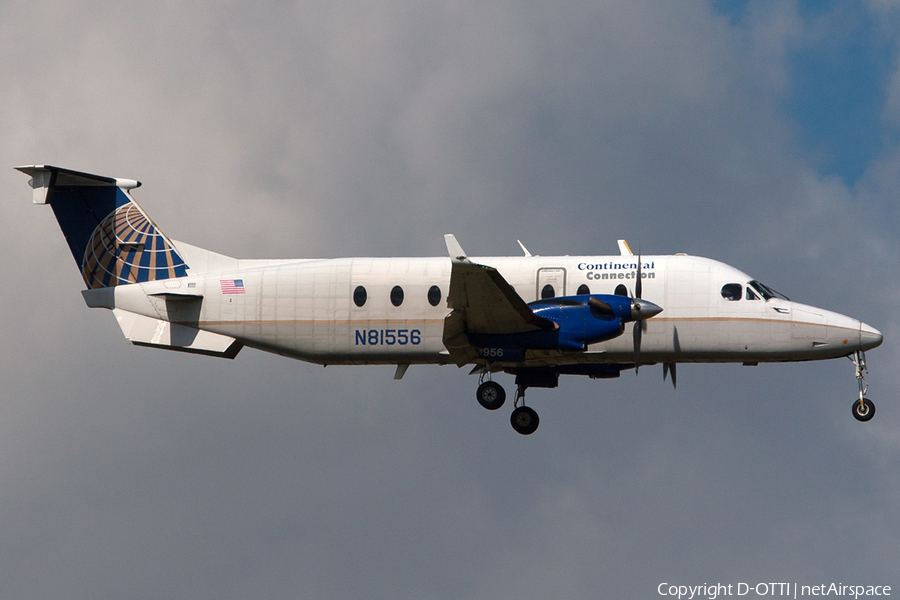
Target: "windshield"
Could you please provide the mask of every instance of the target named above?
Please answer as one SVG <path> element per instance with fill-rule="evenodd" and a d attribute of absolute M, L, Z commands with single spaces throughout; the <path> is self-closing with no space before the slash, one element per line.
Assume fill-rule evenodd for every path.
<path fill-rule="evenodd" d="M 758 281 L 754 280 L 748 283 L 766 300 L 777 298 L 790 301 L 790 299 L 786 296 L 765 285 Z"/>

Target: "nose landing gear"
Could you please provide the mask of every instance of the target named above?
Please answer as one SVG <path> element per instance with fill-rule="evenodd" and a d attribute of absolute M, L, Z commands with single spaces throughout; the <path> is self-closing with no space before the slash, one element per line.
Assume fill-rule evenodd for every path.
<path fill-rule="evenodd" d="M 872 401 L 864 397 L 868 389 L 868 385 L 863 374 L 868 373 L 866 364 L 865 353 L 859 350 L 849 357 L 854 364 L 859 388 L 859 399 L 854 402 L 852 406 L 852 414 L 858 421 L 863 422 L 869 421 L 874 417 L 875 411 L 875 406 Z"/>

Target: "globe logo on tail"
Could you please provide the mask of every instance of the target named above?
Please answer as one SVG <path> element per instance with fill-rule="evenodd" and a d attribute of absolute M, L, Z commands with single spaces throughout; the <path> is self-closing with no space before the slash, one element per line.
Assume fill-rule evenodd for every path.
<path fill-rule="evenodd" d="M 89 288 L 101 288 L 134 283 L 182 277 L 186 275 L 187 266 L 170 244 L 152 222 L 134 202 L 127 202 L 108 215 L 93 232 L 87 245 L 82 263 L 82 274 L 85 282 Z"/>

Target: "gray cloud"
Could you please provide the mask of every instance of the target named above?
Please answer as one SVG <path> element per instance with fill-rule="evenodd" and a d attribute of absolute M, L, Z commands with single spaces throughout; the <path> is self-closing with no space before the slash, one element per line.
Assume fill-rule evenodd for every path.
<path fill-rule="evenodd" d="M 897 147 L 889 146 L 853 188 L 815 172 L 778 104 L 791 91 L 789 52 L 819 32 L 790 5 L 752 2 L 741 20 L 715 14 L 705 5 L 498 2 L 395 2 L 384 5 L 273 3 L 264 10 L 239 3 L 8 3 L 0 7 L 0 77 L 3 251 L 11 258 L 2 314 L 4 390 L 0 413 L 0 596 L 23 598 L 296 598 L 650 597 L 660 582 L 765 581 L 897 583 L 898 509 L 897 373 L 895 297 Z M 653 254 L 684 251 L 723 259 L 803 301 L 855 315 L 885 331 L 887 343 L 870 356 L 872 396 L 879 405 L 878 419 L 863 427 L 848 414 L 856 389 L 849 361 L 757 367 L 682 365 L 678 391 L 663 383 L 658 366 L 608 382 L 569 378 L 557 389 L 528 392 L 543 419 L 538 435 L 522 439 L 510 430 L 506 412 L 486 413 L 473 400 L 474 381 L 456 368 L 415 367 L 398 383 L 389 368 L 320 368 L 246 350 L 233 362 L 147 351 L 125 344 L 111 314 L 87 310 L 79 297 L 81 282 L 49 210 L 30 206 L 25 178 L 10 167 L 36 161 L 143 180 L 136 197 L 170 236 L 236 256 L 442 255 L 441 234 L 454 231 L 470 254 L 518 253 L 516 238 L 540 254 L 611 253 L 619 236 Z M 895 120 L 892 91 L 883 118 Z"/>

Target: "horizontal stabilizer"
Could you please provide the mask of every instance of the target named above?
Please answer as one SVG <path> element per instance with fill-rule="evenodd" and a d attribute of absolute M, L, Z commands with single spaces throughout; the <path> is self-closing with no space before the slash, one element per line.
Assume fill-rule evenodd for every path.
<path fill-rule="evenodd" d="M 47 194 L 51 186 L 88 186 L 92 187 L 105 186 L 113 186 L 125 189 L 133 189 L 141 186 L 141 182 L 134 180 L 109 177 L 81 172 L 48 165 L 30 165 L 14 168 L 32 177 L 29 183 L 33 190 L 33 204 L 45 204 L 47 200 Z"/>
<path fill-rule="evenodd" d="M 155 292 L 148 292 L 147 296 L 166 300 L 177 301 L 198 301 L 203 298 L 203 294 L 192 291 L 179 291 L 165 290 L 167 291 Z"/>
<path fill-rule="evenodd" d="M 175 323 L 171 323 L 118 309 L 112 309 L 126 338 L 136 345 L 233 359 L 244 345 L 230 337 Z"/>

